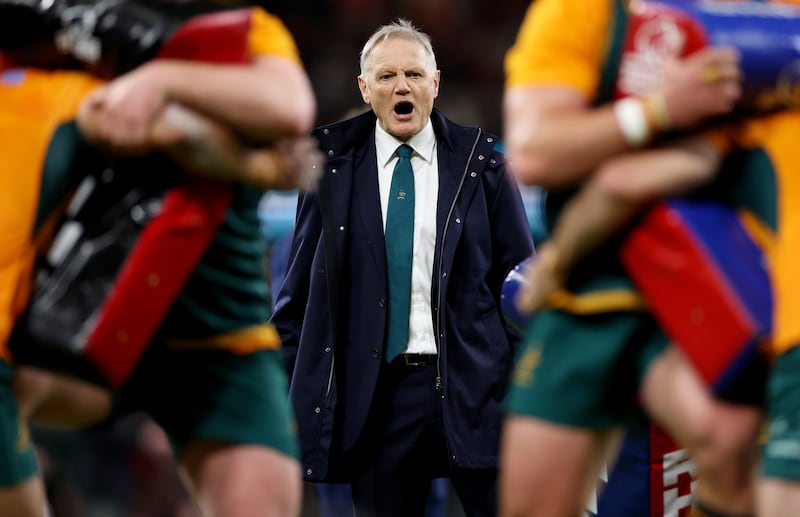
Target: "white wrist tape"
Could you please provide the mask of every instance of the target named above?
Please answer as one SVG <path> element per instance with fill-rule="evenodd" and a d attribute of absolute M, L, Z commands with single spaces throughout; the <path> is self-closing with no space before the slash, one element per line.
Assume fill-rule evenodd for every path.
<path fill-rule="evenodd" d="M 614 102 L 614 110 L 618 126 L 625 140 L 633 147 L 640 147 L 644 145 L 649 141 L 651 134 L 651 129 L 648 121 L 643 102 L 636 98 L 625 98 Z"/>

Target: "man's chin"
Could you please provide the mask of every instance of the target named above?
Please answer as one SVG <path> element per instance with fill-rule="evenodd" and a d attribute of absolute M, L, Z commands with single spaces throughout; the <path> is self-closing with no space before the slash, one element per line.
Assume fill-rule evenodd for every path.
<path fill-rule="evenodd" d="M 419 132 L 422 128 L 415 121 L 412 120 L 408 121 L 401 121 L 403 122 L 393 121 L 388 125 L 387 132 L 396 138 L 405 141 L 409 139 Z"/>

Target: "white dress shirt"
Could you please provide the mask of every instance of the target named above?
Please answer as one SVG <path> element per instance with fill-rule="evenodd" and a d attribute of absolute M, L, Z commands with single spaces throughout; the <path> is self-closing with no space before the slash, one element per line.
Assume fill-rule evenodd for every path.
<path fill-rule="evenodd" d="M 411 161 L 414 177 L 414 193 L 415 197 L 412 271 L 409 326 L 409 341 L 407 353 L 435 354 L 437 352 L 432 320 L 431 299 L 431 290 L 436 237 L 436 220 L 438 193 L 438 172 L 437 143 L 430 119 L 426 126 L 409 140 L 404 142 L 387 133 L 376 123 L 375 139 L 380 196 L 384 231 L 385 231 L 390 187 L 394 168 L 398 158 L 395 152 L 398 146 L 404 143 L 410 146 L 413 150 Z"/>

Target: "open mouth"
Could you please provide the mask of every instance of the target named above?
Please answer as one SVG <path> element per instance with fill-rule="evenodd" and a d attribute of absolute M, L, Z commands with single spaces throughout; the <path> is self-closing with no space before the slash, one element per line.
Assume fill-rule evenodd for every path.
<path fill-rule="evenodd" d="M 399 115 L 405 115 L 410 114 L 413 110 L 413 103 L 405 101 L 404 102 L 400 102 L 394 106 L 394 112 Z"/>

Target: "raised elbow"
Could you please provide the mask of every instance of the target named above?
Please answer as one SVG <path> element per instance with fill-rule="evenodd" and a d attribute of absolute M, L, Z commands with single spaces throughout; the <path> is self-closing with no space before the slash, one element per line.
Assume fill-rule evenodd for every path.
<path fill-rule="evenodd" d="M 261 74 L 260 104 L 253 107 L 254 113 L 260 113 L 259 120 L 269 136 L 281 138 L 307 135 L 314 126 L 317 110 L 316 100 L 310 80 L 303 69 L 295 62 L 285 59 L 273 57 L 260 60 L 257 66 L 258 73 Z"/>
<path fill-rule="evenodd" d="M 300 102 L 298 102 L 293 115 L 294 125 L 293 129 L 298 136 L 308 134 L 313 128 L 316 118 L 316 112 L 317 108 L 315 99 L 313 93 L 309 92 Z"/>
<path fill-rule="evenodd" d="M 315 122 L 316 112 L 316 102 L 310 87 L 305 88 L 297 87 L 292 95 L 284 97 L 280 102 L 275 102 L 275 99 L 266 99 L 264 107 L 264 120 L 272 120 L 271 129 L 283 137 L 296 137 L 306 135 L 311 131 Z"/>

